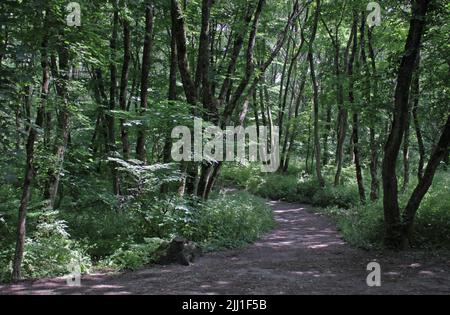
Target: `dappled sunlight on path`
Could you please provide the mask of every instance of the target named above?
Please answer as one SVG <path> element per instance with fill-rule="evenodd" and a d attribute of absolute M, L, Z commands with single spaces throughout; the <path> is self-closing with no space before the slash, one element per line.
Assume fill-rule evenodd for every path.
<path fill-rule="evenodd" d="M 449 258 L 441 257 L 432 258 L 423 253 L 384 254 L 368 252 L 350 247 L 342 239 L 329 219 L 313 213 L 304 205 L 271 201 L 267 203 L 273 208 L 277 222 L 275 229 L 247 248 L 207 254 L 196 263 L 189 267 L 175 265 L 167 266 L 154 266 L 147 269 L 115 275 L 100 274 L 83 277 L 81 287 L 76 288 L 66 286 L 64 279 L 43 280 L 7 286 L 0 286 L 0 293 L 7 294 L 194 294 L 212 295 L 217 294 L 400 294 L 450 294 L 450 275 Z M 365 266 L 372 261 L 380 262 L 382 269 L 382 286 L 378 288 L 369 288 L 366 284 L 367 271 Z"/>

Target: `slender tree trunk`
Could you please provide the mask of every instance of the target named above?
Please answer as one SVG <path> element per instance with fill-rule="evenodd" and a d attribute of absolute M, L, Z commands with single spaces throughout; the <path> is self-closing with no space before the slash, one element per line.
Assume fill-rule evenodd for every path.
<path fill-rule="evenodd" d="M 323 135 L 323 143 L 324 147 L 323 160 L 323 165 L 328 165 L 329 163 L 329 152 L 328 143 L 331 130 L 332 110 L 331 104 L 327 104 L 326 118 L 326 122 L 325 131 Z"/>
<path fill-rule="evenodd" d="M 48 58 L 48 44 L 49 40 L 48 29 L 49 10 L 46 10 L 44 20 L 44 37 L 42 43 L 41 51 L 42 83 L 40 105 L 38 109 L 36 120 L 36 127 L 30 127 L 26 148 L 26 164 L 22 195 L 20 203 L 17 228 L 17 236 L 15 252 L 13 263 L 12 281 L 16 282 L 21 280 L 21 270 L 24 252 L 24 248 L 26 233 L 26 223 L 28 203 L 29 203 L 31 192 L 31 187 L 35 174 L 34 163 L 35 143 L 38 137 L 38 132 L 37 128 L 42 128 L 44 124 L 44 119 L 45 113 L 49 90 L 50 78 L 50 66 Z"/>
<path fill-rule="evenodd" d="M 171 49 L 170 62 L 169 83 L 169 87 L 168 98 L 169 102 L 177 100 L 177 62 L 176 39 L 172 29 L 171 36 Z M 172 144 L 170 131 L 166 137 L 165 141 L 163 159 L 163 163 L 170 163 L 171 159 L 171 152 Z M 168 193 L 168 184 L 163 184 L 161 188 L 161 193 Z M 185 185 L 185 183 L 182 183 L 183 188 Z M 182 190 L 184 194 L 184 187 Z M 182 172 L 184 167 L 182 166 Z"/>
<path fill-rule="evenodd" d="M 305 166 L 305 170 L 307 174 L 311 174 L 309 166 L 311 151 L 311 146 L 312 132 L 312 128 L 311 124 L 312 120 L 311 115 L 312 117 L 311 113 L 309 116 L 308 125 L 308 135 L 307 146 L 307 150 Z"/>
<path fill-rule="evenodd" d="M 236 38 L 235 38 L 231 55 L 230 60 L 225 77 L 224 81 L 221 88 L 218 99 L 221 104 L 225 102 L 226 96 L 230 94 L 231 85 L 232 81 L 232 77 L 236 71 L 238 59 L 242 49 L 244 42 L 244 37 L 246 33 L 252 18 L 252 12 L 251 7 L 252 6 L 248 5 L 244 18 L 244 24 L 242 28 L 236 34 Z"/>
<path fill-rule="evenodd" d="M 198 75 L 202 83 L 202 102 L 205 115 L 204 116 L 205 120 L 217 124 L 219 121 L 217 104 L 212 92 L 212 87 L 210 75 L 210 59 L 211 55 L 210 46 L 210 15 L 212 4 L 212 0 L 202 0 L 202 24 L 200 36 L 200 41 L 198 57 Z M 211 166 L 209 161 L 204 160 L 202 163 L 201 172 L 198 188 L 198 196 L 204 199 L 206 195 L 206 190 L 211 171 Z"/>
<path fill-rule="evenodd" d="M 373 202 L 379 198 L 379 181 L 378 176 L 379 152 L 378 154 L 379 146 L 379 142 L 376 138 L 375 122 L 371 122 L 370 132 L 370 143 L 371 159 L 370 163 L 371 185 L 371 189 L 370 198 Z M 378 98 L 378 79 L 376 66 L 375 53 L 373 47 L 373 27 L 368 29 L 368 41 L 369 55 L 371 60 L 372 70 L 372 77 L 374 82 L 373 87 L 374 100 Z M 371 108 L 374 106 L 372 100 L 373 99 L 369 97 L 371 100 L 370 104 Z M 369 81 L 369 78 L 366 79 Z"/>
<path fill-rule="evenodd" d="M 280 140 L 283 136 L 283 130 L 284 118 L 286 110 L 287 101 L 290 89 L 292 74 L 294 67 L 295 62 L 296 64 L 296 59 L 290 57 L 290 49 L 291 43 L 294 39 L 289 39 L 288 43 L 285 60 L 283 67 L 283 70 L 281 78 L 280 95 L 279 97 L 280 101 L 280 110 L 278 116 L 278 125 L 280 129 Z M 284 86 L 284 81 L 286 83 Z M 289 64 L 289 67 L 286 66 Z"/>
<path fill-rule="evenodd" d="M 337 141 L 336 154 L 336 164 L 337 168 L 335 176 L 334 185 L 337 186 L 341 184 L 341 178 L 342 170 L 344 162 L 344 150 L 345 142 L 347 137 L 348 117 L 348 112 L 344 104 L 344 88 L 343 83 L 342 72 L 340 68 L 340 48 L 337 40 L 335 56 L 336 79 L 337 81 L 337 91 L 338 115 Z M 355 29 L 352 26 L 352 30 L 347 43 L 347 47 L 345 51 L 344 60 L 344 65 L 346 69 L 348 66 L 348 58 L 349 52 L 353 38 Z"/>
<path fill-rule="evenodd" d="M 362 172 L 361 161 L 359 149 L 359 116 L 356 112 L 353 115 L 353 133 L 354 149 L 356 176 L 358 185 L 358 189 L 361 202 L 364 204 L 366 201 L 365 190 Z"/>
<path fill-rule="evenodd" d="M 97 138 L 101 136 L 101 140 L 103 141 L 105 151 L 108 151 L 109 132 L 107 118 L 106 120 L 105 109 L 109 107 L 109 103 L 108 97 L 105 90 L 105 86 L 103 80 L 103 75 L 101 69 L 94 69 L 92 76 L 94 83 L 94 95 L 97 105 L 98 105 L 96 125 L 92 139 L 91 148 L 94 154 L 97 154 L 99 146 Z"/>
<path fill-rule="evenodd" d="M 306 82 L 306 73 L 301 79 L 301 85 L 300 83 L 299 93 L 297 97 L 294 117 L 295 119 L 293 130 L 290 136 L 289 145 L 284 157 L 284 167 L 283 172 L 285 173 L 288 171 L 289 167 L 290 159 L 294 146 L 294 142 L 297 136 L 298 131 L 299 127 L 298 124 L 297 119 L 299 116 L 302 104 L 302 101 L 304 89 Z"/>
<path fill-rule="evenodd" d="M 193 107 L 193 112 L 195 116 L 198 100 L 198 95 L 194 80 L 193 80 L 190 72 L 188 54 L 187 56 L 186 29 L 185 22 L 182 8 L 180 6 L 178 0 L 171 0 L 171 17 L 173 34 L 176 38 L 177 50 L 178 67 L 182 81 L 187 102 Z M 186 162 L 186 172 L 184 190 L 186 194 L 193 195 L 196 187 L 195 184 L 198 172 L 198 168 L 195 162 Z"/>
<path fill-rule="evenodd" d="M 321 7 L 320 0 L 316 0 L 316 10 L 312 28 L 311 38 L 309 43 L 310 45 L 308 54 L 308 58 L 310 66 L 310 70 L 311 78 L 313 89 L 313 102 L 314 124 L 314 139 L 315 151 L 316 169 L 316 173 L 320 186 L 323 187 L 325 186 L 325 181 L 322 175 L 321 160 L 321 147 L 320 143 L 319 120 L 319 93 L 316 76 L 314 59 L 313 50 L 313 44 L 316 36 L 319 16 Z"/>
<path fill-rule="evenodd" d="M 114 0 L 113 24 L 112 29 L 112 34 L 110 42 L 111 55 L 110 72 L 110 85 L 109 112 L 106 116 L 106 118 L 108 129 L 108 147 L 109 155 L 116 157 L 117 148 L 115 134 L 115 118 L 112 112 L 116 109 L 117 93 L 117 67 L 116 63 L 117 51 L 117 43 L 119 20 L 119 14 L 118 1 Z M 120 187 L 119 176 L 116 163 L 110 162 L 111 167 L 113 192 L 116 196 L 120 195 Z"/>
<path fill-rule="evenodd" d="M 427 10 L 430 2 L 429 0 L 414 0 L 412 7 L 412 18 L 410 24 L 410 28 L 401 63 L 398 71 L 397 82 L 394 101 L 394 116 L 388 140 L 385 146 L 382 175 L 383 179 L 383 186 L 384 194 L 383 199 L 385 223 L 385 243 L 388 248 L 400 248 L 402 245 L 402 231 L 399 204 L 398 203 L 398 192 L 396 168 L 400 148 L 406 127 L 409 110 L 409 97 L 413 71 L 416 63 L 425 27 Z"/>
<path fill-rule="evenodd" d="M 417 174 L 419 181 L 422 179 L 425 160 L 425 147 L 421 128 L 420 123 L 419 116 L 420 92 L 420 54 L 419 54 L 413 82 L 412 84 L 411 91 L 413 99 L 412 118 L 413 116 L 414 127 L 419 149 L 419 161 Z"/>
<path fill-rule="evenodd" d="M 258 91 L 254 90 L 252 96 L 252 107 L 254 114 L 255 121 L 257 132 L 257 138 L 260 139 L 260 129 L 261 125 L 259 115 L 257 97 L 257 92 Z"/>
<path fill-rule="evenodd" d="M 59 71 L 58 68 L 54 70 L 54 76 L 56 80 L 56 88 L 58 99 L 61 105 L 58 112 L 58 125 L 53 147 L 53 153 L 55 157 L 55 163 L 49 168 L 47 188 L 44 196 L 48 202 L 48 206 L 51 210 L 54 208 L 60 184 L 60 179 L 66 152 L 69 134 L 69 123 L 68 94 L 69 66 L 69 52 L 64 42 L 60 42 L 58 47 L 59 51 Z"/>
<path fill-rule="evenodd" d="M 412 114 L 408 113 L 406 129 L 405 130 L 403 142 L 403 183 L 402 192 L 406 192 L 407 189 L 409 184 L 410 178 L 409 174 L 410 172 L 410 139 L 409 141 L 410 133 L 410 125 L 411 115 Z"/>
<path fill-rule="evenodd" d="M 120 85 L 120 91 L 119 102 L 121 111 L 127 111 L 127 96 L 128 86 L 129 72 L 131 57 L 131 33 L 130 24 L 126 17 L 123 21 L 123 38 L 124 52 L 122 69 Z M 126 126 L 126 119 L 120 119 L 121 137 L 122 143 L 123 157 L 126 161 L 130 159 L 130 146 L 128 133 L 128 129 Z"/>
<path fill-rule="evenodd" d="M 360 153 L 359 132 L 359 115 L 357 110 L 354 110 L 353 117 L 353 149 L 355 168 L 359 194 L 361 203 L 365 203 L 366 201 L 365 190 L 362 172 L 361 159 Z M 348 74 L 350 78 L 349 95 L 349 100 L 353 107 L 354 107 L 355 98 L 354 93 L 354 86 L 355 80 L 353 66 L 354 68 L 355 56 L 358 47 L 357 38 L 357 31 L 358 15 L 355 13 L 354 21 L 355 25 L 355 34 L 353 43 L 353 47 L 348 67 Z M 363 12 L 361 19 L 362 20 L 361 24 L 360 33 L 361 38 L 360 43 L 360 57 L 362 62 L 365 67 L 367 63 L 366 61 L 365 46 L 365 26 L 366 20 Z M 366 90 L 368 87 L 366 83 Z M 358 65 L 358 71 L 360 68 Z"/>
<path fill-rule="evenodd" d="M 141 91 L 140 96 L 141 100 L 140 109 L 141 113 L 144 114 L 148 107 L 148 93 L 150 65 L 150 60 L 151 52 L 153 44 L 152 39 L 153 28 L 154 12 L 152 1 L 148 0 L 146 3 L 145 16 L 145 33 L 143 54 L 142 61 L 141 86 Z M 138 132 L 137 140 L 136 153 L 137 159 L 147 164 L 146 136 L 145 128 L 140 128 Z"/>
<path fill-rule="evenodd" d="M 379 191 L 378 168 L 378 145 L 377 143 L 375 129 L 371 127 L 369 131 L 370 135 L 370 141 L 371 159 L 370 163 L 371 185 L 371 190 L 370 197 L 371 201 L 374 201 L 378 199 L 379 195 Z"/>
<path fill-rule="evenodd" d="M 431 186 L 434 178 L 435 173 L 441 162 L 448 155 L 448 151 L 450 143 L 450 114 L 444 127 L 439 141 L 432 154 L 424 173 L 424 175 L 420 180 L 407 204 L 402 217 L 402 247 L 405 248 L 408 242 L 407 241 L 411 234 L 413 227 L 415 216 L 425 195 Z"/>

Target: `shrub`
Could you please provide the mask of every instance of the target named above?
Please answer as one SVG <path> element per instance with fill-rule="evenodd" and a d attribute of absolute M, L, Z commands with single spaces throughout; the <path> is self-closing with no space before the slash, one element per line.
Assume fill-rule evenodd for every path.
<path fill-rule="evenodd" d="M 410 245 L 415 248 L 419 248 L 450 249 L 450 211 L 450 200 L 448 196 L 450 181 L 444 172 L 436 175 L 434 184 L 424 199 L 417 213 L 413 233 L 410 240 Z M 331 207 L 324 209 L 317 209 L 317 211 L 325 213 L 333 217 L 336 221 L 339 229 L 347 241 L 356 246 L 366 248 L 378 248 L 382 247 L 384 227 L 383 204 L 381 200 L 363 205 L 358 205 L 346 210 L 338 207 Z M 411 190 L 400 195 L 400 207 L 403 209 L 411 194 Z M 410 190 L 414 187 L 412 184 Z"/>
<path fill-rule="evenodd" d="M 450 177 L 444 172 L 437 175 L 434 184 L 427 195 L 425 197 L 416 216 L 412 245 L 418 247 L 437 247 L 450 249 L 450 200 L 449 196 L 450 190 Z"/>
<path fill-rule="evenodd" d="M 291 200 L 295 200 L 297 193 L 297 178 L 293 176 L 285 176 L 277 174 L 268 174 L 265 179 L 256 188 L 250 183 L 250 190 L 260 196 L 266 198 L 274 199 Z"/>
<path fill-rule="evenodd" d="M 169 195 L 164 198 L 155 198 L 151 201 L 144 202 L 139 211 L 140 216 L 143 218 L 143 228 L 145 231 L 145 235 L 150 235 L 165 239 L 171 239 L 177 236 L 181 235 L 189 239 L 192 235 L 195 227 L 195 213 L 197 205 L 196 200 L 190 200 L 184 199 L 176 195 Z"/>
<path fill-rule="evenodd" d="M 162 245 L 166 244 L 168 242 L 158 238 L 145 238 L 144 243 L 140 244 L 125 244 L 117 250 L 110 256 L 99 263 L 100 266 L 107 267 L 111 267 L 122 270 L 127 269 L 133 270 L 146 265 L 153 263 L 157 258 L 157 254 Z"/>
<path fill-rule="evenodd" d="M 340 187 L 326 186 L 328 187 L 318 189 L 313 195 L 312 204 L 319 207 L 325 207 L 336 206 L 341 208 L 348 209 L 358 204 L 359 202 L 359 197 L 358 192 L 354 186 L 338 186 Z"/>
<path fill-rule="evenodd" d="M 382 244 L 384 229 L 383 210 L 381 201 L 376 203 L 372 203 L 365 206 L 358 206 L 348 209 L 343 209 L 336 206 L 325 208 L 316 208 L 316 211 L 323 213 L 333 218 L 336 222 L 338 230 L 341 232 L 346 241 L 355 246 L 368 249 L 379 248 L 383 245 Z"/>
<path fill-rule="evenodd" d="M 40 278 L 54 276 L 59 276 L 69 273 L 68 269 L 71 264 L 75 264 L 79 265 L 82 273 L 88 272 L 91 266 L 91 262 L 85 251 L 80 244 L 70 239 L 70 235 L 66 231 L 67 226 L 64 221 L 55 219 L 59 212 L 45 212 L 40 216 L 36 231 L 32 237 L 26 239 L 24 251 L 23 267 L 22 272 L 24 278 Z"/>
<path fill-rule="evenodd" d="M 196 214 L 197 228 L 193 236 L 193 240 L 201 244 L 208 249 L 234 248 L 239 247 L 254 241 L 259 238 L 262 234 L 270 230 L 274 226 L 273 213 L 263 200 L 245 193 L 238 192 L 226 195 L 220 197 L 209 201 L 200 208 Z"/>
<path fill-rule="evenodd" d="M 11 247 L 9 248 L 2 248 L 0 252 L 0 283 L 9 281 L 12 273 L 11 263 L 13 255 L 13 248 Z"/>

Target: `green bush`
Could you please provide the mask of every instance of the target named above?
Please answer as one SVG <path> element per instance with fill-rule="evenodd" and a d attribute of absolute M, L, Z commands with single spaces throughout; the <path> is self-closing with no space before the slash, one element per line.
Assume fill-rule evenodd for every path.
<path fill-rule="evenodd" d="M 164 244 L 168 242 L 158 238 L 145 238 L 144 243 L 140 244 L 125 244 L 117 250 L 110 256 L 99 263 L 100 266 L 105 267 L 110 267 L 122 270 L 126 269 L 133 270 L 146 265 L 153 263 L 157 257 L 158 251 Z"/>
<path fill-rule="evenodd" d="M 448 197 L 449 193 L 450 179 L 444 172 L 437 174 L 433 185 L 429 192 L 425 197 L 417 213 L 413 233 L 410 240 L 410 245 L 414 248 L 435 248 L 450 249 L 450 200 Z M 325 213 L 333 217 L 336 221 L 339 229 L 347 241 L 356 246 L 366 248 L 378 248 L 382 247 L 384 227 L 383 204 L 381 199 L 364 205 L 355 206 L 349 209 L 344 209 L 337 207 L 331 207 L 323 209 L 316 209 L 320 212 Z M 404 208 L 414 186 L 413 182 L 409 190 L 400 196 L 400 207 Z"/>
<path fill-rule="evenodd" d="M 357 187 L 355 182 L 347 177 L 351 176 L 348 169 L 343 169 L 343 179 L 347 184 L 336 187 L 329 185 L 324 188 L 320 187 L 318 180 L 314 177 L 306 175 L 302 176 L 296 175 L 291 171 L 286 174 L 270 173 L 262 173 L 254 166 L 247 168 L 243 166 L 228 166 L 224 168 L 222 175 L 227 180 L 222 180 L 222 184 L 227 185 L 231 185 L 246 189 L 250 192 L 259 196 L 275 200 L 283 200 L 291 202 L 309 203 L 321 207 L 337 206 L 345 208 L 350 208 L 360 203 Z M 334 169 L 329 166 L 324 173 L 331 179 Z"/>
<path fill-rule="evenodd" d="M 359 203 L 359 195 L 356 186 L 340 186 L 336 187 L 332 186 L 327 186 L 324 188 L 318 189 L 313 195 L 312 200 L 312 204 L 319 207 L 326 207 L 335 206 L 340 207 L 346 209 L 350 208 Z"/>
<path fill-rule="evenodd" d="M 421 205 L 416 218 L 412 245 L 419 247 L 437 247 L 450 249 L 450 178 L 447 173 L 441 173 L 436 176 L 435 182 L 429 192 L 425 197 Z"/>
<path fill-rule="evenodd" d="M 323 213 L 333 218 L 336 222 L 338 230 L 341 232 L 346 241 L 355 246 L 368 249 L 381 248 L 382 244 L 384 229 L 383 210 L 381 201 L 363 206 L 358 206 L 348 209 L 344 209 L 336 206 L 325 208 L 316 208 L 315 210 L 321 213 Z"/>
<path fill-rule="evenodd" d="M 142 204 L 138 212 L 143 220 L 142 223 L 143 224 L 142 228 L 145 232 L 145 235 L 150 235 L 165 239 L 171 239 L 177 236 L 181 235 L 189 239 L 191 238 L 195 224 L 195 217 L 196 207 L 198 207 L 196 200 L 189 200 L 182 198 L 177 195 L 168 195 L 163 198 L 155 198 Z"/>
<path fill-rule="evenodd" d="M 210 200 L 200 208 L 196 214 L 196 228 L 193 236 L 193 240 L 201 244 L 208 249 L 234 248 L 239 247 L 254 241 L 259 238 L 262 234 L 273 228 L 274 224 L 273 213 L 264 201 L 247 193 L 238 192 L 229 194 Z"/>
<path fill-rule="evenodd" d="M 12 247 L 8 248 L 2 248 L 0 251 L 0 283 L 9 281 L 11 276 L 12 270 L 11 264 L 13 255 L 13 249 Z"/>
<path fill-rule="evenodd" d="M 234 164 L 228 164 L 222 167 L 220 178 L 222 184 L 234 186 L 238 188 L 247 188 L 249 181 L 254 178 L 258 178 L 254 175 L 260 173 L 260 167 L 256 165 L 250 165 L 249 167 L 245 167 L 240 165 Z"/>
<path fill-rule="evenodd" d="M 87 255 L 85 249 L 78 243 L 70 239 L 70 235 L 66 231 L 66 222 L 56 219 L 58 212 L 45 212 L 40 216 L 36 231 L 32 237 L 26 239 L 24 251 L 24 255 L 22 273 L 24 278 L 39 278 L 64 275 L 68 273 L 71 264 L 79 265 L 82 273 L 88 272 L 91 265 L 90 259 Z"/>
<path fill-rule="evenodd" d="M 297 185 L 298 181 L 296 177 L 292 176 L 287 176 L 276 174 L 269 174 L 255 187 L 255 179 L 249 183 L 249 190 L 254 193 L 264 198 L 274 199 L 289 200 L 295 200 L 297 195 Z"/>

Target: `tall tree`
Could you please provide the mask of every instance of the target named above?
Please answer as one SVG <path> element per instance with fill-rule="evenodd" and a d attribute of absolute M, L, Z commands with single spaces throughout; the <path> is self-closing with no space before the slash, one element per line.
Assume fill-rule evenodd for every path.
<path fill-rule="evenodd" d="M 149 83 L 150 61 L 151 54 L 153 42 L 152 38 L 154 19 L 154 10 L 153 5 L 151 0 L 147 0 L 145 3 L 145 32 L 143 53 L 142 62 L 141 85 L 140 102 L 141 100 L 140 109 L 144 114 L 148 107 L 148 91 Z M 145 128 L 140 128 L 138 132 L 136 151 L 136 155 L 139 160 L 145 163 L 147 162 L 147 153 L 145 144 L 146 142 L 146 137 Z"/>
<path fill-rule="evenodd" d="M 400 210 L 398 200 L 398 190 L 396 170 L 396 166 L 400 148 L 407 124 L 407 120 L 409 112 L 409 99 L 412 76 L 419 51 L 426 24 L 426 17 L 430 0 L 414 0 L 412 8 L 412 16 L 404 53 L 402 58 L 397 77 L 397 85 L 395 90 L 394 109 L 394 115 L 390 133 L 385 147 L 382 173 L 384 194 L 383 199 L 386 235 L 385 236 L 385 245 L 392 248 L 401 248 L 403 238 Z M 427 182 L 433 177 L 435 168 L 431 167 Z M 409 213 L 414 213 L 414 211 L 409 211 Z"/>
<path fill-rule="evenodd" d="M 129 73 L 131 58 L 131 32 L 130 23 L 126 15 L 123 19 L 123 50 L 124 52 L 122 70 L 120 84 L 120 91 L 119 102 L 121 111 L 128 111 L 127 101 Z M 124 159 L 127 160 L 130 158 L 130 147 L 128 131 L 126 124 L 126 120 L 122 118 L 120 121 L 121 135 L 123 154 Z"/>
<path fill-rule="evenodd" d="M 109 69 L 110 71 L 109 112 L 106 116 L 108 135 L 108 147 L 109 155 L 115 157 L 117 149 L 116 143 L 115 122 L 115 118 L 113 112 L 116 108 L 117 96 L 117 67 L 116 63 L 117 53 L 117 43 L 119 23 L 119 9 L 118 0 L 113 0 L 113 17 L 112 32 L 110 42 L 111 57 Z M 115 162 L 110 162 L 112 176 L 113 192 L 116 196 L 120 195 L 120 184 L 117 166 Z"/>
<path fill-rule="evenodd" d="M 26 224 L 28 205 L 30 199 L 31 187 L 35 174 L 34 162 L 35 152 L 35 144 L 38 138 L 39 133 L 38 129 L 43 127 L 45 114 L 49 91 L 50 79 L 49 46 L 49 16 L 51 13 L 49 7 L 44 11 L 43 26 L 43 37 L 41 47 L 41 61 L 42 73 L 41 88 L 40 103 L 36 117 L 35 126 L 30 127 L 26 147 L 26 164 L 22 195 L 20 203 L 17 227 L 17 236 L 15 252 L 13 263 L 12 280 L 17 281 L 21 280 L 21 271 L 24 252 L 24 248 L 26 233 Z"/>
<path fill-rule="evenodd" d="M 56 82 L 56 92 L 61 105 L 58 111 L 57 124 L 57 131 L 55 137 L 53 148 L 54 159 L 55 163 L 49 168 L 48 179 L 46 190 L 44 196 L 48 201 L 48 208 L 54 208 L 60 184 L 61 174 L 65 157 L 69 135 L 69 108 L 68 100 L 69 62 L 69 50 L 62 34 L 60 35 L 61 39 L 58 45 L 59 67 L 52 72 Z"/>
<path fill-rule="evenodd" d="M 316 37 L 319 17 L 321 8 L 321 4 L 320 0 L 316 0 L 316 7 L 311 34 L 310 36 L 309 45 L 308 58 L 310 66 L 310 72 L 313 89 L 313 102 L 314 124 L 314 141 L 315 151 L 316 171 L 316 175 L 318 179 L 320 186 L 325 187 L 325 181 L 322 175 L 321 160 L 321 150 L 319 124 L 319 91 L 316 74 L 315 68 L 314 51 L 314 42 Z"/>

